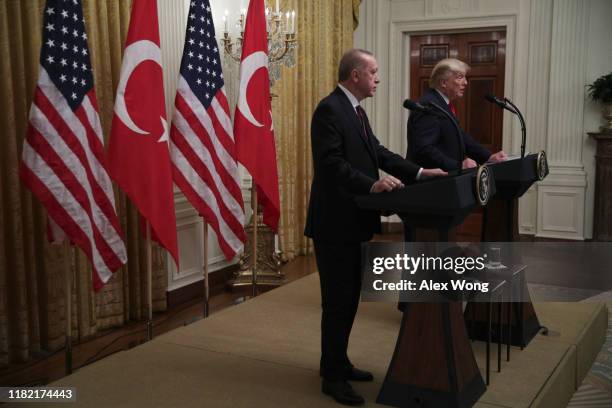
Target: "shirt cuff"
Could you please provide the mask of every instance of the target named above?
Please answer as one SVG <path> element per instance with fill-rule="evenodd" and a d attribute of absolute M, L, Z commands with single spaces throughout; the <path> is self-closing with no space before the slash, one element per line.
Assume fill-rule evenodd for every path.
<path fill-rule="evenodd" d="M 415 180 L 418 180 L 416 181 L 420 180 L 421 174 L 423 170 L 423 168 L 421 167 L 418 172 L 415 178 Z"/>

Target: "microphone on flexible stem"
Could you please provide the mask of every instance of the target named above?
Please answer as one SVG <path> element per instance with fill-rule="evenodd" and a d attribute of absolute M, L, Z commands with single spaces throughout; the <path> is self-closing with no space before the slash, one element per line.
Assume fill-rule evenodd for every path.
<path fill-rule="evenodd" d="M 525 157 L 524 156 L 526 143 L 526 127 L 525 123 L 524 118 L 517 106 L 511 101 L 507 98 L 504 97 L 503 99 L 490 94 L 486 94 L 485 97 L 486 100 L 497 105 L 503 109 L 510 111 L 518 117 L 521 124 L 522 139 L 521 146 L 521 158 Z"/>
<path fill-rule="evenodd" d="M 403 103 L 404 108 L 409 110 L 433 115 L 443 119 L 447 119 L 446 117 L 435 110 L 430 106 L 424 105 L 418 102 L 408 99 L 406 99 Z"/>
<path fill-rule="evenodd" d="M 521 124 L 522 137 L 521 148 L 521 158 L 523 158 L 525 153 L 526 141 L 526 127 L 524 118 L 521 112 L 517 106 L 509 99 L 508 98 L 504 98 L 505 101 L 513 108 L 515 112 L 518 117 Z"/>
<path fill-rule="evenodd" d="M 406 98 L 403 104 L 403 107 L 409 110 L 432 115 L 442 119 L 449 120 L 452 124 L 456 131 L 457 141 L 459 146 L 457 159 L 458 163 L 458 174 L 462 174 L 462 162 L 465 154 L 462 133 L 458 124 L 453 116 L 442 107 L 433 102 L 429 102 L 425 105 L 419 103 Z"/>
<path fill-rule="evenodd" d="M 490 102 L 497 105 L 503 109 L 505 109 L 515 114 L 517 114 L 517 113 L 513 107 L 509 106 L 506 100 L 490 94 L 485 94 L 485 99 Z"/>
<path fill-rule="evenodd" d="M 409 110 L 423 112 L 429 112 L 431 109 L 417 102 L 413 101 L 409 99 L 406 99 L 403 104 L 403 107 Z"/>
<path fill-rule="evenodd" d="M 492 103 L 496 104 L 501 107 L 504 107 L 505 105 L 505 101 L 495 96 L 490 94 L 486 94 L 485 97 L 486 100 Z"/>

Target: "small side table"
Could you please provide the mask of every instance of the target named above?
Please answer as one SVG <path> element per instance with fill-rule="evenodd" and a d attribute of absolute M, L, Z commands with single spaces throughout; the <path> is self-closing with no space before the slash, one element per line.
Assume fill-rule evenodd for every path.
<path fill-rule="evenodd" d="M 490 385 L 490 351 L 492 339 L 492 319 L 494 298 L 497 298 L 497 320 L 498 326 L 497 351 L 497 371 L 501 373 L 501 347 L 503 334 L 502 313 L 502 305 L 504 301 L 504 293 L 507 281 L 505 280 L 500 280 L 493 283 L 493 287 L 491 288 L 486 296 L 487 312 L 487 326 L 488 330 L 486 342 L 486 385 Z M 509 347 L 510 339 L 508 336 L 508 349 Z M 507 324 L 510 328 L 510 323 L 508 319 Z M 511 316 L 508 313 L 508 318 Z"/>

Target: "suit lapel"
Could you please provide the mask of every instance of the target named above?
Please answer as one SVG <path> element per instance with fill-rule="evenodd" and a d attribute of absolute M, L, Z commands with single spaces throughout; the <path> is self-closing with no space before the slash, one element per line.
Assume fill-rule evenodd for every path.
<path fill-rule="evenodd" d="M 452 111 L 451 111 L 449 106 L 444 99 L 438 92 L 438 91 L 434 89 L 430 89 L 429 93 L 430 92 L 435 103 L 437 104 L 443 108 L 449 113 L 452 115 Z"/>
<path fill-rule="evenodd" d="M 361 140 L 365 147 L 372 160 L 377 164 L 377 159 L 373 149 L 369 141 L 370 135 L 363 136 L 363 129 L 359 117 L 358 117 L 354 107 L 353 107 L 348 98 L 338 86 L 335 91 L 336 95 L 339 100 L 345 115 L 349 120 L 352 124 L 356 137 Z M 366 119 L 366 128 L 370 133 L 369 125 Z"/>
<path fill-rule="evenodd" d="M 430 89 L 431 95 L 432 93 L 432 97 L 435 101 L 434 102 L 442 107 L 458 122 L 457 118 L 455 116 L 452 112 L 449 105 L 446 102 L 442 96 L 434 89 Z M 463 133 L 463 131 L 460 126 L 461 134 L 461 141 L 465 149 L 465 143 Z M 454 131 L 454 126 L 453 128 L 453 133 Z"/>

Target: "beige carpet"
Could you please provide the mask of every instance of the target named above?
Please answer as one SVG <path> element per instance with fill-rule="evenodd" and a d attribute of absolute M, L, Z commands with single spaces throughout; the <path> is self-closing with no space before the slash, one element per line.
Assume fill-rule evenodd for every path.
<path fill-rule="evenodd" d="M 156 338 L 152 341 L 128 351 L 118 353 L 84 368 L 50 386 L 76 386 L 77 402 L 71 406 L 102 407 L 333 407 L 338 405 L 320 392 L 320 380 L 318 376 L 320 307 L 318 276 L 314 274 L 199 321 Z M 541 322 L 549 327 L 553 335 L 548 338 L 538 337 L 523 351 L 513 349 L 511 362 L 503 362 L 502 373 L 492 372 L 491 385 L 476 407 L 495 407 L 564 406 L 574 392 L 600 348 L 607 325 L 607 311 L 600 303 L 578 304 L 536 304 Z M 373 406 L 395 345 L 400 318 L 394 304 L 362 303 L 351 338 L 350 353 L 352 361 L 360 367 L 373 371 L 376 382 L 355 384 L 355 388 L 365 396 L 368 406 Z M 484 343 L 473 343 L 479 366 L 485 368 Z"/>
<path fill-rule="evenodd" d="M 567 406 L 571 408 L 607 408 L 612 407 L 612 317 L 609 316 L 609 320 L 607 336 L 606 340 L 589 372 L 578 389 Z M 586 300 L 591 302 L 596 301 L 601 301 L 605 302 L 609 311 L 612 306 L 612 291 L 608 291 Z"/>

